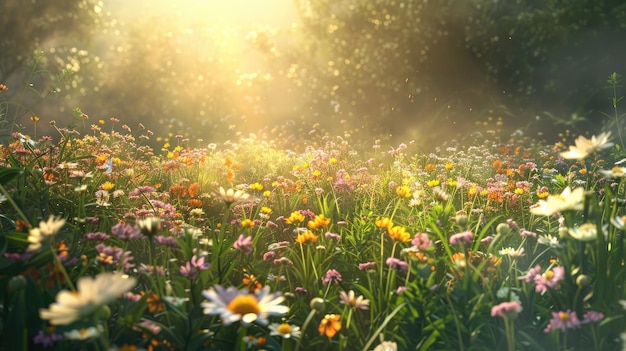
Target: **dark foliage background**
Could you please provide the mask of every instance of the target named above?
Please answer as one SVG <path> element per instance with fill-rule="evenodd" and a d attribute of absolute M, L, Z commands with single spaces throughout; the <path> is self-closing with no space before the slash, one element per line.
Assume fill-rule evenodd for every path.
<path fill-rule="evenodd" d="M 426 145 L 489 127 L 507 134 L 518 128 L 534 136 L 540 133 L 548 139 L 567 128 L 575 132 L 594 131 L 604 126 L 612 92 L 605 88 L 608 74 L 626 70 L 626 2 L 615 0 L 494 1 L 490 0 L 319 0 L 315 1 L 293 0 L 299 24 L 291 26 L 234 26 L 187 16 L 183 10 L 154 12 L 147 1 L 140 16 L 125 16 L 114 1 L 71 0 L 45 1 L 1 0 L 0 11 L 0 81 L 10 89 L 0 94 L 3 137 L 32 123 L 28 117 L 35 115 L 41 117 L 39 131 L 43 133 L 48 122 L 85 124 L 73 111 L 78 107 L 91 117 L 86 125 L 114 116 L 133 128 L 141 122 L 166 139 L 178 134 L 208 142 L 224 140 L 243 132 L 266 133 L 275 137 L 297 136 L 315 122 L 331 132 L 364 130 L 371 134 L 399 138 L 414 138 Z"/>

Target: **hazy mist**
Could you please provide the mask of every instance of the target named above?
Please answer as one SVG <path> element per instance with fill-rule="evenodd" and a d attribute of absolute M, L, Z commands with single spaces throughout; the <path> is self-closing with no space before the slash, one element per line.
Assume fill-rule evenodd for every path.
<path fill-rule="evenodd" d="M 62 0 L 73 6 L 53 5 L 35 1 L 20 8 L 17 0 L 2 0 L 3 14 L 0 19 L 6 34 L 1 44 L 5 51 L 0 67 L 0 81 L 10 89 L 1 95 L 2 113 L 8 129 L 32 132 L 30 116 L 40 116 L 39 133 L 44 133 L 48 121 L 84 127 L 115 116 L 132 129 L 141 123 L 156 133 L 158 143 L 179 134 L 205 142 L 220 141 L 253 132 L 277 138 L 299 137 L 317 122 L 328 133 L 360 132 L 364 136 L 382 136 L 400 140 L 411 138 L 428 145 L 477 132 L 493 131 L 505 136 L 518 129 L 531 136 L 546 137 L 567 129 L 582 132 L 605 125 L 603 112 L 612 112 L 605 78 L 612 72 L 625 70 L 624 27 L 607 20 L 620 14 L 602 12 L 621 5 L 607 0 L 593 9 L 580 8 L 496 6 L 483 0 L 465 1 L 446 0 L 436 4 L 424 0 L 388 1 L 306 1 L 302 0 L 232 1 L 90 1 Z M 41 53 L 36 66 L 32 62 L 32 53 Z M 559 18 L 554 24 L 545 24 L 545 18 Z M 82 121 L 77 108 L 90 118 Z M 32 28 L 19 28 L 30 22 Z"/>

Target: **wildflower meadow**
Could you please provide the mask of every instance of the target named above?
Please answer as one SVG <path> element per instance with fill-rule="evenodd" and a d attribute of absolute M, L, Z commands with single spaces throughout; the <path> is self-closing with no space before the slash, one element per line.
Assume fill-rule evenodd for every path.
<path fill-rule="evenodd" d="M 156 137 L 145 124 L 126 126 L 121 118 L 97 119 L 81 113 L 79 126 L 62 127 L 51 121 L 53 135 L 38 136 L 36 126 L 45 119 L 36 116 L 0 148 L 0 348 L 7 350 L 429 350 L 621 350 L 626 326 L 625 246 L 626 220 L 626 169 L 621 120 L 616 108 L 613 129 L 592 135 L 570 135 L 564 130 L 560 143 L 546 144 L 521 135 L 484 133 L 464 142 L 447 139 L 427 153 L 414 141 L 392 145 L 388 141 L 346 133 L 331 135 L 315 124 L 296 141 L 253 134 L 223 143 L 174 136 L 160 147 L 151 147 Z"/>

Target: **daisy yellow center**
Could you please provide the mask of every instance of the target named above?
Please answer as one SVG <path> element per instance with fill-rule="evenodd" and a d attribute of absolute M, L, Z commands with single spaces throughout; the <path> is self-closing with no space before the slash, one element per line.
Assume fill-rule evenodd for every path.
<path fill-rule="evenodd" d="M 559 319 L 564 322 L 566 322 L 570 320 L 570 316 L 569 314 L 564 312 L 560 312 L 559 315 Z"/>
<path fill-rule="evenodd" d="M 551 271 L 546 271 L 544 275 L 546 279 L 550 280 L 551 279 L 554 277 L 554 272 L 550 270 Z"/>
<path fill-rule="evenodd" d="M 286 334 L 290 334 L 291 332 L 291 327 L 289 324 L 285 323 L 283 323 L 278 326 L 276 330 L 277 332 L 284 335 Z"/>
<path fill-rule="evenodd" d="M 241 295 L 234 298 L 227 306 L 228 310 L 235 314 L 245 315 L 248 314 L 258 314 L 260 311 L 260 307 L 256 299 L 253 295 Z"/>

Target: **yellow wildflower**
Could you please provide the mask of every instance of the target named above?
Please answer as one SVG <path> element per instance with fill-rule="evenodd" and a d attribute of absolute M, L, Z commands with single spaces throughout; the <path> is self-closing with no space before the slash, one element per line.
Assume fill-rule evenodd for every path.
<path fill-rule="evenodd" d="M 103 190 L 109 191 L 113 189 L 115 186 L 116 185 L 108 181 L 104 183 L 103 183 L 100 188 Z"/>
<path fill-rule="evenodd" d="M 440 185 L 440 181 L 437 179 L 433 180 L 431 180 L 427 182 L 427 186 L 431 187 L 435 187 Z"/>
<path fill-rule="evenodd" d="M 310 229 L 314 229 L 329 225 L 330 221 L 330 218 L 325 218 L 324 214 L 318 214 L 320 215 L 316 215 L 314 219 L 309 221 L 308 222 L 308 226 Z"/>
<path fill-rule="evenodd" d="M 249 186 L 251 190 L 255 190 L 259 191 L 263 190 L 263 186 L 262 184 L 257 182 L 258 183 L 254 183 Z"/>
<path fill-rule="evenodd" d="M 250 219 L 245 219 L 241 221 L 241 227 L 246 228 L 246 227 L 251 228 L 253 228 L 255 225 L 254 221 L 253 221 Z"/>
<path fill-rule="evenodd" d="M 403 198 L 407 198 L 412 197 L 412 192 L 409 186 L 405 185 L 401 185 L 403 186 L 398 186 L 396 189 L 396 193 L 399 197 Z"/>
<path fill-rule="evenodd" d="M 404 243 L 410 242 L 412 239 L 411 234 L 407 232 L 405 228 L 401 226 L 393 226 L 392 228 L 388 228 L 388 233 L 389 235 L 392 239 L 400 241 Z"/>
<path fill-rule="evenodd" d="M 315 242 L 318 240 L 318 236 L 314 234 L 310 231 L 304 231 L 306 232 L 299 233 L 296 238 L 294 242 L 302 244 L 309 242 Z"/>
<path fill-rule="evenodd" d="M 382 228 L 389 229 L 393 227 L 393 223 L 391 219 L 386 217 L 382 217 L 384 218 L 380 218 L 375 221 L 375 225 L 379 228 Z"/>
<path fill-rule="evenodd" d="M 289 217 L 285 219 L 285 223 L 289 224 L 293 224 L 295 222 L 303 222 L 305 218 L 303 214 L 302 213 L 298 211 L 295 211 L 291 213 Z"/>

